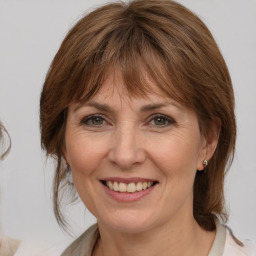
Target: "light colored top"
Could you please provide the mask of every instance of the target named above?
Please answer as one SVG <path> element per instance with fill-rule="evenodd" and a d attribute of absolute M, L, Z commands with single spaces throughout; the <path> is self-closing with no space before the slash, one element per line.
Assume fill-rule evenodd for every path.
<path fill-rule="evenodd" d="M 17 251 L 19 246 L 21 242 L 20 240 L 15 239 L 8 237 L 3 237 L 2 242 L 1 240 L 1 245 L 0 256 L 14 256 L 15 252 Z"/>
<path fill-rule="evenodd" d="M 215 221 L 216 225 L 216 234 L 214 242 L 208 256 L 222 256 L 224 251 L 225 243 L 226 243 L 227 231 L 225 227 L 216 219 Z"/>
<path fill-rule="evenodd" d="M 99 233 L 98 226 L 97 224 L 94 224 L 69 246 L 61 255 L 62 256 L 92 256 L 92 253 L 97 241 L 99 237 Z"/>
<path fill-rule="evenodd" d="M 223 226 L 216 218 L 216 236 L 213 244 L 208 256 L 256 256 L 256 243 L 251 241 L 243 240 L 239 240 L 234 237 L 230 229 Z M 97 224 L 94 224 L 68 247 L 60 256 L 91 256 L 95 245 L 99 237 L 99 232 Z M 241 243 L 242 245 L 238 245 Z"/>

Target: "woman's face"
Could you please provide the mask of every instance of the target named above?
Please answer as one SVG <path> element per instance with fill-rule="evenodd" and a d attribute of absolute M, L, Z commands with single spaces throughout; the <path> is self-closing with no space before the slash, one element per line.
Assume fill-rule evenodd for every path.
<path fill-rule="evenodd" d="M 80 197 L 84 204 L 96 217 L 100 225 L 124 232 L 137 232 L 146 231 L 158 226 L 173 222 L 182 221 L 186 218 L 193 218 L 193 185 L 196 171 L 203 169 L 202 161 L 206 158 L 207 148 L 205 140 L 200 134 L 197 117 L 195 113 L 167 97 L 156 93 L 148 94 L 146 98 L 129 96 L 125 89 L 120 74 L 107 78 L 98 93 L 87 102 L 82 105 L 74 104 L 70 106 L 68 113 L 65 138 L 65 157 L 71 168 L 75 186 Z M 151 81 L 152 88 L 157 92 L 157 87 Z"/>

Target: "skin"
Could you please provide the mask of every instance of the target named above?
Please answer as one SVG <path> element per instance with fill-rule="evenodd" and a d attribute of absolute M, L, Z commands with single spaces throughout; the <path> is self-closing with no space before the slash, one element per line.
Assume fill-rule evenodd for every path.
<path fill-rule="evenodd" d="M 71 104 L 69 108 L 66 127 L 64 157 L 71 167 L 74 183 L 81 200 L 97 219 L 101 236 L 94 251 L 94 255 L 163 255 L 208 255 L 215 236 L 215 232 L 207 232 L 201 229 L 193 217 L 193 184 L 197 170 L 204 170 L 203 159 L 210 159 L 217 145 L 218 137 L 212 135 L 210 141 L 206 140 L 200 133 L 196 113 L 165 96 L 161 94 L 154 82 L 148 81 L 154 92 L 146 97 L 133 97 L 128 94 L 124 86 L 120 73 L 116 72 L 106 79 L 98 93 L 83 105 Z M 120 202 L 113 199 L 105 192 L 104 187 L 100 181 L 108 177 L 115 177 L 128 178 L 135 177 L 151 179 L 158 182 L 152 191 L 146 196 L 137 201 L 131 202 Z"/>

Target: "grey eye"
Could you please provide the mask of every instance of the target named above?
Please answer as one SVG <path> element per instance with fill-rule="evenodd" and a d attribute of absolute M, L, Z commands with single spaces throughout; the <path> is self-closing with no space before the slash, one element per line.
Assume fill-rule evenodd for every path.
<path fill-rule="evenodd" d="M 175 123 L 174 120 L 167 116 L 163 115 L 155 115 L 157 116 L 153 116 L 153 117 L 150 121 L 150 125 L 158 127 L 165 127 L 174 123 Z"/>
<path fill-rule="evenodd" d="M 102 125 L 104 123 L 104 119 L 100 117 L 92 117 L 91 119 L 91 123 L 94 125 Z"/>
<path fill-rule="evenodd" d="M 84 125 L 93 126 L 101 126 L 105 124 L 106 122 L 104 118 L 100 116 L 91 116 L 84 118 L 82 121 L 82 122 Z"/>
<path fill-rule="evenodd" d="M 168 123 L 168 119 L 167 121 L 165 117 L 157 117 L 153 119 L 154 124 L 158 126 L 162 126 L 167 124 Z"/>

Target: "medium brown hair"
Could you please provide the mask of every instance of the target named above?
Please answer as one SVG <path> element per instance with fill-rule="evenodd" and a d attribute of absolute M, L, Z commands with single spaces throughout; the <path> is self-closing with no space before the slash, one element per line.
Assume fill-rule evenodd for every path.
<path fill-rule="evenodd" d="M 210 134 L 214 124 L 221 123 L 219 141 L 215 152 L 209 164 L 207 172 L 198 172 L 195 179 L 194 190 L 194 216 L 199 225 L 206 230 L 215 230 L 214 216 L 218 215 L 225 221 L 227 216 L 224 205 L 224 178 L 228 163 L 232 161 L 235 147 L 236 127 L 234 112 L 234 97 L 231 79 L 226 64 L 212 35 L 200 19 L 188 9 L 173 1 L 163 0 L 136 0 L 129 3 L 112 3 L 99 8 L 83 17 L 68 33 L 53 60 L 45 80 L 41 96 L 40 106 L 41 124 L 41 142 L 48 155 L 55 157 L 57 161 L 54 183 L 54 206 L 55 214 L 59 223 L 66 224 L 60 210 L 60 190 L 65 187 L 67 174 L 63 154 L 64 140 L 67 112 L 69 105 L 74 102 L 85 101 L 97 93 L 107 75 L 118 68 L 121 72 L 124 82 L 129 93 L 133 95 L 143 95 L 150 91 L 145 73 L 152 79 L 165 94 L 182 104 L 194 110 L 197 114 L 202 135 L 207 138 Z"/>

